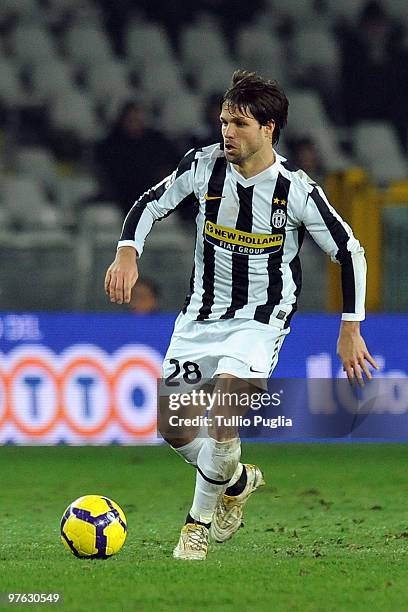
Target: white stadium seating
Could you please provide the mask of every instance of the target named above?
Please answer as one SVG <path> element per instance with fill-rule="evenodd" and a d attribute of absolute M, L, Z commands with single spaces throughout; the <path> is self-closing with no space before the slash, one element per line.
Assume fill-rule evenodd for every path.
<path fill-rule="evenodd" d="M 313 130 L 330 125 L 330 123 L 319 96 L 312 90 L 291 90 L 286 93 L 290 101 L 290 120 L 287 131 L 296 133 L 298 135 L 311 135 Z"/>
<path fill-rule="evenodd" d="M 164 102 L 161 115 L 161 127 L 166 134 L 171 137 L 185 137 L 190 135 L 194 129 L 201 121 L 203 109 L 203 101 L 201 96 L 186 92 L 181 93 L 176 97 L 168 97 Z"/>
<path fill-rule="evenodd" d="M 56 129 L 71 131 L 81 139 L 88 141 L 93 141 L 102 136 L 103 132 L 98 124 L 93 105 L 88 96 L 78 91 L 74 91 L 68 94 L 63 93 L 55 98 L 50 107 L 50 117 L 52 125 Z"/>
<path fill-rule="evenodd" d="M 257 71 L 265 77 L 276 80 L 283 86 L 287 83 L 287 66 L 286 51 L 278 37 L 271 35 L 271 33 L 257 27 L 249 26 L 241 29 L 237 38 L 237 48 L 240 61 L 240 65 L 247 69 Z"/>
<path fill-rule="evenodd" d="M 294 60 L 298 66 L 299 73 L 310 67 L 325 67 L 330 71 L 334 71 L 336 77 L 338 71 L 340 58 L 339 55 L 339 50 L 335 40 L 327 31 L 320 29 L 309 28 L 299 30 L 295 33 L 293 44 Z"/>
<path fill-rule="evenodd" d="M 98 182 L 94 176 L 81 173 L 60 178 L 57 185 L 57 196 L 60 208 L 66 213 L 70 213 L 75 214 L 77 208 L 81 206 L 83 201 L 96 195 L 98 191 Z"/>
<path fill-rule="evenodd" d="M 54 42 L 48 31 L 44 28 L 35 24 L 23 22 L 14 29 L 10 36 L 10 46 L 15 57 L 21 61 L 31 63 L 40 60 L 51 60 L 55 57 L 56 53 Z"/>
<path fill-rule="evenodd" d="M 60 95 L 65 92 L 70 93 L 75 92 L 75 87 L 72 68 L 68 62 L 61 59 L 53 59 L 49 58 L 42 61 L 37 62 L 31 67 L 30 74 L 32 89 L 37 99 L 45 102 L 58 94 Z"/>
<path fill-rule="evenodd" d="M 354 128 L 353 135 L 354 147 L 354 151 L 357 161 L 368 169 L 375 181 L 381 184 L 387 184 L 392 181 L 406 179 L 408 172 L 407 160 L 403 155 L 397 138 L 393 130 L 387 123 L 381 122 L 362 122 Z"/>
<path fill-rule="evenodd" d="M 183 79 L 183 73 L 180 64 L 174 61 L 171 56 L 162 59 L 158 62 L 152 57 L 146 58 L 143 69 L 141 73 L 141 80 L 144 94 L 148 100 L 154 103 L 159 103 L 169 96 L 176 96 L 182 95 L 185 90 L 185 85 Z"/>
<path fill-rule="evenodd" d="M 19 64 L 16 60 L 8 59 L 0 59 L 0 71 L 1 77 L 0 100 L 11 107 L 21 104 L 25 101 L 25 94 L 19 75 L 20 69 Z"/>
<path fill-rule="evenodd" d="M 132 22 L 127 29 L 126 42 L 127 53 L 130 63 L 143 66 L 146 60 L 150 58 L 155 58 L 158 64 L 163 59 L 171 58 L 172 54 L 171 46 L 164 28 L 156 24 L 143 22 Z"/>
<path fill-rule="evenodd" d="M 326 0 L 329 14 L 331 15 L 334 20 L 341 18 L 346 21 L 350 23 L 356 23 L 362 10 L 367 3 L 367 0 L 343 0 L 340 2 L 337 0 Z M 394 0 L 391 0 L 392 3 Z"/>
<path fill-rule="evenodd" d="M 123 223 L 123 214 L 114 203 L 101 201 L 90 205 L 83 206 L 80 212 L 79 217 L 80 221 L 79 225 L 80 229 L 84 236 L 89 236 L 90 234 L 103 233 L 109 233 L 116 237 L 120 235 L 121 230 Z"/>
<path fill-rule="evenodd" d="M 103 29 L 97 26 L 92 25 L 75 25 L 66 33 L 65 40 L 65 50 L 71 60 L 78 65 L 87 65 L 98 62 L 102 60 L 108 60 L 113 59 L 113 54 L 108 37 Z"/>
<path fill-rule="evenodd" d="M 44 186 L 53 190 L 55 189 L 58 181 L 58 179 L 55 161 L 50 153 L 46 148 L 36 147 L 21 147 L 16 156 L 16 169 L 21 174 L 41 181 Z"/>
<path fill-rule="evenodd" d="M 182 60 L 186 69 L 194 74 L 200 71 L 204 63 L 211 63 L 214 65 L 217 61 L 221 61 L 229 56 L 228 55 L 225 41 L 220 31 L 211 27 L 201 27 L 197 25 L 186 26 L 181 35 L 181 46 Z"/>
<path fill-rule="evenodd" d="M 59 223 L 58 215 L 56 209 L 50 205 L 44 194 L 39 181 L 32 178 L 20 175 L 16 177 L 5 177 L 3 181 L 3 198 L 6 209 L 9 211 L 11 220 L 26 229 L 31 230 L 39 228 L 52 230 L 58 227 Z"/>
<path fill-rule="evenodd" d="M 230 60 L 224 59 L 219 59 L 216 64 L 205 63 L 200 72 L 197 80 L 200 93 L 205 96 L 215 93 L 223 92 L 231 81 L 232 75 L 236 67 Z"/>
<path fill-rule="evenodd" d="M 131 86 L 128 79 L 127 68 L 126 63 L 111 59 L 102 59 L 89 65 L 86 74 L 86 79 L 88 90 L 95 101 L 100 102 L 105 102 L 116 95 L 121 94 L 131 97 Z"/>
<path fill-rule="evenodd" d="M 37 18 L 41 13 L 39 5 L 37 0 L 2 0 L 0 4 L 1 4 L 1 13 L 8 15 L 12 14 L 17 15 L 21 18 Z"/>

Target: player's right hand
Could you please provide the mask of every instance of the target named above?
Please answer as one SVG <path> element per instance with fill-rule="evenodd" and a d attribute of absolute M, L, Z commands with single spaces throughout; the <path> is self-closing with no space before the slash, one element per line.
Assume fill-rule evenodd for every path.
<path fill-rule="evenodd" d="M 131 298 L 131 291 L 137 280 L 138 276 L 138 270 L 136 258 L 137 256 L 136 250 L 132 247 L 122 247 L 118 249 L 115 259 L 107 270 L 105 277 L 105 291 L 110 298 L 111 302 L 120 304 L 125 303 L 129 303 Z"/>

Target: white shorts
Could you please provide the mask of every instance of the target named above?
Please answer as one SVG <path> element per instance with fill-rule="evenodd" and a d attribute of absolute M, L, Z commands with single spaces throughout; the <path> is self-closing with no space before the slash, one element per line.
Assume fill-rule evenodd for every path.
<path fill-rule="evenodd" d="M 229 319 L 213 321 L 192 321 L 181 313 L 176 320 L 173 334 L 163 364 L 163 378 L 170 391 L 175 390 L 172 386 L 183 380 L 192 385 L 199 384 L 202 379 L 211 379 L 220 374 L 230 374 L 242 379 L 268 379 L 277 363 L 279 352 L 285 337 L 289 332 L 289 328 L 284 330 L 249 319 Z"/>

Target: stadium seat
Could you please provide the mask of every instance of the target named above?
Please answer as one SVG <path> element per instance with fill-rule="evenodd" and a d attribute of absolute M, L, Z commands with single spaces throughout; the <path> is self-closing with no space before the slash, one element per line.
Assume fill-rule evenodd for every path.
<path fill-rule="evenodd" d="M 304 23 L 312 19 L 314 11 L 313 0 L 302 0 L 300 3 L 299 0 L 267 0 L 267 4 L 271 8 L 274 18 L 288 17 L 292 19 L 296 22 L 300 22 Z"/>
<path fill-rule="evenodd" d="M 143 73 L 141 80 L 141 86 L 144 94 L 150 102 L 158 103 L 170 96 L 174 96 L 183 95 L 186 89 L 183 79 L 182 71 L 179 63 L 177 63 L 170 58 L 164 58 L 158 62 L 155 58 L 148 58 L 145 63 Z"/>
<path fill-rule="evenodd" d="M 220 27 L 219 21 L 217 18 L 216 14 L 204 9 L 200 7 L 194 12 L 194 17 L 193 17 L 195 28 L 199 23 L 198 27 L 202 29 L 208 30 L 212 29 L 218 31 Z"/>
<path fill-rule="evenodd" d="M 327 4 L 330 0 L 325 0 L 321 2 L 314 0 L 288 0 L 267 0 L 267 8 L 269 9 L 271 16 L 269 20 L 271 24 L 281 24 L 289 21 L 294 29 L 306 27 L 320 27 L 328 30 L 333 26 L 333 19 L 328 9 Z"/>
<path fill-rule="evenodd" d="M 95 308 L 99 311 L 117 311 L 117 306 L 112 305 L 103 290 L 104 279 L 106 270 L 114 257 L 123 222 L 123 215 L 113 203 L 105 202 L 99 202 L 91 205 L 85 205 L 79 216 L 77 248 L 79 272 L 78 277 L 78 293 L 76 299 L 76 307 L 83 309 Z"/>
<path fill-rule="evenodd" d="M 16 58 L 22 62 L 29 63 L 40 60 L 51 60 L 56 57 L 56 52 L 53 40 L 46 29 L 34 23 L 27 24 L 23 22 L 16 27 L 10 36 L 10 44 L 12 52 Z"/>
<path fill-rule="evenodd" d="M 108 297 L 104 292 L 104 280 L 107 267 L 112 263 L 116 249 L 117 239 L 112 233 L 108 234 L 99 234 L 88 237 L 79 233 L 76 242 L 77 268 L 78 278 L 76 293 L 74 297 L 75 309 L 80 310 L 95 310 L 99 312 L 118 312 L 118 306 L 111 303 Z"/>
<path fill-rule="evenodd" d="M 9 211 L 11 221 L 15 223 L 20 227 L 32 231 L 34 228 L 39 229 L 48 229 L 53 230 L 59 226 L 59 219 L 56 209 L 51 206 L 45 196 L 38 181 L 30 177 L 6 177 L 3 182 L 3 196 L 5 207 Z"/>
<path fill-rule="evenodd" d="M 4 203 L 0 200 L 0 227 L 2 232 L 7 231 L 9 228 L 11 220 L 9 211 L 4 207 Z"/>
<path fill-rule="evenodd" d="M 285 131 L 288 138 L 293 139 L 307 137 L 316 143 L 317 148 L 324 161 L 325 168 L 330 171 L 336 171 L 345 169 L 350 163 L 348 157 L 340 150 L 337 139 L 337 135 L 334 127 L 331 123 L 317 94 L 311 90 L 292 90 L 287 93 L 290 102 L 289 113 L 289 120 L 288 125 Z"/>
<path fill-rule="evenodd" d="M 333 126 L 322 126 L 315 129 L 309 134 L 310 138 L 314 141 L 324 164 L 326 171 L 331 172 L 343 171 L 352 166 L 353 162 L 340 148 L 336 130 Z"/>
<path fill-rule="evenodd" d="M 406 159 L 403 154 L 396 136 L 392 128 L 389 124 L 381 122 L 362 122 L 354 128 L 353 135 L 354 153 L 358 162 L 367 168 L 374 180 L 381 184 L 387 184 L 392 181 L 408 178 L 408 167 Z"/>
<path fill-rule="evenodd" d="M 62 94 L 57 96 L 50 106 L 50 117 L 51 123 L 55 129 L 64 130 L 69 130 L 82 140 L 87 141 L 93 141 L 102 136 L 102 131 L 98 124 L 92 104 L 87 95 L 74 91 L 69 94 Z"/>
<path fill-rule="evenodd" d="M 198 87 L 200 94 L 207 96 L 211 94 L 225 91 L 231 80 L 232 75 L 235 69 L 235 65 L 225 58 L 223 59 L 219 59 L 216 64 L 208 63 L 203 64 L 202 68 L 198 76 Z"/>
<path fill-rule="evenodd" d="M 388 206 L 383 209 L 382 216 L 383 216 L 384 258 L 384 308 L 388 311 L 396 311 L 407 312 L 408 308 L 408 276 L 406 272 L 408 265 L 408 256 L 406 246 L 408 231 L 408 206 Z"/>
<path fill-rule="evenodd" d="M 399 19 L 403 21 L 406 27 L 408 24 L 408 3 L 404 0 L 384 0 L 385 9 L 387 10 L 390 15 L 398 20 Z"/>
<path fill-rule="evenodd" d="M 65 27 L 68 20 L 70 24 L 80 23 L 81 25 L 85 22 L 91 22 L 95 25 L 100 25 L 100 12 L 98 8 L 95 4 L 90 4 L 90 0 L 46 0 L 46 4 L 43 5 L 42 16 L 43 22 L 50 25 L 59 24 Z"/>
<path fill-rule="evenodd" d="M 244 61 L 260 61 L 263 52 L 270 56 L 274 56 L 279 60 L 283 54 L 282 49 L 282 45 L 278 37 L 274 36 L 269 32 L 256 26 L 250 25 L 240 29 L 237 36 L 237 49 L 240 59 Z"/>
<path fill-rule="evenodd" d="M 121 212 L 114 203 L 106 202 L 95 202 L 97 203 L 87 204 L 82 207 L 79 216 L 79 226 L 80 232 L 86 236 L 95 235 L 99 233 L 108 233 L 113 234 L 119 239 L 123 222 L 123 216 Z"/>
<path fill-rule="evenodd" d="M 151 116 L 154 101 L 154 108 L 156 109 L 156 100 L 150 99 L 146 92 L 139 88 L 135 88 L 131 90 L 113 92 L 112 96 L 104 101 L 100 106 L 103 117 L 104 124 L 108 125 L 108 131 L 117 118 L 124 105 L 131 101 L 139 101 Z"/>
<path fill-rule="evenodd" d="M 131 65 L 144 66 L 147 58 L 155 58 L 157 63 L 161 60 L 166 60 L 172 57 L 172 49 L 165 30 L 162 26 L 147 22 L 132 22 L 129 26 L 126 35 L 126 46 L 128 59 Z"/>
<path fill-rule="evenodd" d="M 179 310 L 188 291 L 189 281 L 193 262 L 194 244 L 194 236 L 181 231 L 167 230 L 162 229 L 173 215 L 165 220 L 154 224 L 152 231 L 148 238 L 149 244 L 143 255 L 140 266 L 140 272 L 143 276 L 157 280 L 162 294 L 165 298 L 166 310 L 175 311 Z M 79 307 L 85 309 L 93 308 L 99 311 L 118 311 L 117 305 L 112 305 L 103 291 L 103 284 L 106 270 L 112 261 L 116 249 L 117 235 L 111 232 L 99 232 L 92 235 L 92 239 L 86 238 L 83 244 L 78 249 L 81 254 L 81 264 L 86 272 L 81 275 L 84 282 L 84 287 L 78 299 L 82 301 Z M 158 270 L 162 271 L 158 279 Z M 162 258 L 165 251 L 166 257 Z"/>
<path fill-rule="evenodd" d="M 191 134 L 191 131 L 202 121 L 203 103 L 202 97 L 191 93 L 185 92 L 181 94 L 177 98 L 173 96 L 167 98 L 164 102 L 161 114 L 161 125 L 164 132 L 170 137 L 181 137 Z"/>
<path fill-rule="evenodd" d="M 19 68 L 17 62 L 7 59 L 0 59 L 0 72 L 1 76 L 0 99 L 6 106 L 12 107 L 17 106 L 25 102 L 26 98 L 19 75 Z"/>
<path fill-rule="evenodd" d="M 35 179 L 39 179 L 42 183 L 44 187 L 54 190 L 56 187 L 58 180 L 55 163 L 49 151 L 44 148 L 24 147 L 26 148 L 20 148 L 16 157 L 16 167 L 18 172 L 22 175 Z"/>
<path fill-rule="evenodd" d="M 37 0 L 2 0 L 1 5 L 1 11 L 5 14 L 18 16 L 20 19 L 21 17 L 28 18 L 36 18 L 40 13 L 40 8 Z"/>
<path fill-rule="evenodd" d="M 77 274 L 75 242 L 69 234 L 57 230 L 43 232 L 31 230 L 18 233 L 18 240 L 14 231 L 0 234 L 0 256 L 2 263 L 0 270 L 0 309 L 11 311 L 20 310 L 33 311 L 68 311 L 75 308 L 75 297 L 77 293 L 78 274 Z"/>
<path fill-rule="evenodd" d="M 297 135 L 308 135 L 312 134 L 314 129 L 318 129 L 321 127 L 328 127 L 330 123 L 319 97 L 313 90 L 293 90 L 286 93 L 290 102 L 290 120 L 288 126 L 288 131 Z"/>
<path fill-rule="evenodd" d="M 38 100 L 46 101 L 51 97 L 64 92 L 70 93 L 75 91 L 75 86 L 71 67 L 68 62 L 65 62 L 59 59 L 50 59 L 38 62 L 33 65 L 30 71 L 30 77 L 33 92 Z"/>
<path fill-rule="evenodd" d="M 185 27 L 181 34 L 180 41 L 182 60 L 185 68 L 193 75 L 197 74 L 204 65 L 208 63 L 216 64 L 216 62 L 221 61 L 228 58 L 225 40 L 219 31 L 213 28 L 200 27 L 195 25 Z"/>
<path fill-rule="evenodd" d="M 89 7 L 89 0 L 47 0 L 49 5 L 52 9 L 59 10 L 69 10 L 76 9 L 85 8 Z"/>
<path fill-rule="evenodd" d="M 74 23 L 85 24 L 91 24 L 99 27 L 102 23 L 102 12 L 100 6 L 103 2 L 92 0 L 74 0 L 69 3 L 69 12 Z M 61 1 L 57 0 L 57 3 Z"/>
<path fill-rule="evenodd" d="M 266 1 L 260 9 L 253 15 L 251 21 L 250 28 L 255 28 L 259 31 L 265 32 L 271 36 L 275 38 L 274 31 L 274 26 L 276 22 L 276 17 L 273 12 L 271 5 Z"/>
<path fill-rule="evenodd" d="M 238 34 L 237 41 L 237 47 L 240 64 L 247 69 L 256 71 L 266 78 L 277 80 L 280 84 L 285 85 L 288 79 L 285 52 L 279 39 L 263 29 L 252 26 L 248 26 L 241 29 Z"/>
<path fill-rule="evenodd" d="M 106 102 L 114 96 L 121 95 L 132 98 L 131 87 L 128 79 L 126 63 L 116 60 L 104 59 L 88 66 L 86 73 L 86 79 L 88 90 L 96 102 Z"/>
<path fill-rule="evenodd" d="M 93 25 L 75 25 L 68 30 L 65 36 L 65 50 L 72 61 L 79 66 L 86 66 L 92 63 L 96 63 L 101 61 L 112 60 L 114 57 L 109 40 L 103 29 Z"/>
<path fill-rule="evenodd" d="M 98 191 L 98 182 L 94 176 L 81 174 L 82 175 L 77 175 L 60 178 L 57 187 L 57 194 L 58 204 L 61 209 L 65 211 L 71 211 L 74 216 L 81 205 L 83 201 L 96 195 Z"/>
<path fill-rule="evenodd" d="M 166 308 L 175 311 L 179 310 L 188 291 L 190 277 L 193 264 L 194 246 L 195 237 L 192 233 L 170 231 L 164 232 L 160 226 L 164 226 L 169 219 L 166 219 L 162 222 L 155 223 L 150 236 L 148 246 L 143 254 L 143 265 L 141 262 L 141 274 L 158 281 L 162 294 L 165 298 Z M 159 279 L 157 272 L 160 268 L 161 272 Z M 162 258 L 165 251 L 166 257 Z"/>
<path fill-rule="evenodd" d="M 311 68 L 323 68 L 326 70 L 325 74 L 327 78 L 337 79 L 339 66 L 339 51 L 334 37 L 328 32 L 321 29 L 307 28 L 303 28 L 295 32 L 292 47 L 294 56 L 293 58 L 299 75 L 305 71 Z"/>
<path fill-rule="evenodd" d="M 326 306 L 327 284 L 327 256 L 316 244 L 306 231 L 305 239 L 300 252 L 300 256 L 302 267 L 302 275 L 303 279 L 302 286 L 302 291 L 299 300 L 299 308 L 302 312 L 317 311 L 323 312 Z"/>
<path fill-rule="evenodd" d="M 356 24 L 359 16 L 363 8 L 367 3 L 367 0 L 342 0 L 342 2 L 338 2 L 338 0 L 326 0 L 327 10 L 333 21 L 334 22 L 340 19 L 344 20 L 352 24 Z M 390 1 L 394 3 L 394 0 Z"/>

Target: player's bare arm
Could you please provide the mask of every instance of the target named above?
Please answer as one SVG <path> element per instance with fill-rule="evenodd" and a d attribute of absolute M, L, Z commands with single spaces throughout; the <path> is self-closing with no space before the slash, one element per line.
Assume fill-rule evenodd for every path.
<path fill-rule="evenodd" d="M 363 372 L 368 380 L 372 380 L 372 375 L 367 364 L 378 370 L 378 366 L 376 362 L 369 352 L 363 338 L 360 333 L 360 321 L 342 321 L 337 346 L 337 353 L 342 362 L 344 371 L 345 371 L 351 384 L 357 379 L 358 383 L 363 386 L 364 384 Z"/>
<path fill-rule="evenodd" d="M 136 249 L 128 245 L 118 248 L 115 259 L 107 270 L 105 278 L 105 292 L 109 295 L 111 302 L 121 304 L 130 302 L 132 289 L 138 278 L 137 255 Z"/>

